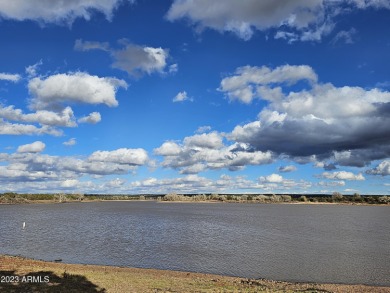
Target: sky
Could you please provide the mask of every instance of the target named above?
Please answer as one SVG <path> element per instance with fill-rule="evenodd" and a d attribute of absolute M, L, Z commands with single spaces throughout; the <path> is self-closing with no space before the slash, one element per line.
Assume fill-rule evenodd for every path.
<path fill-rule="evenodd" d="M 157 1 L 147 0 L 15 0 L 0 2 L 0 192 L 47 193 L 53 192 L 129 194 L 152 193 L 271 193 L 302 194 L 340 192 L 344 194 L 390 194 L 390 2 L 386 0 L 168 0 Z"/>

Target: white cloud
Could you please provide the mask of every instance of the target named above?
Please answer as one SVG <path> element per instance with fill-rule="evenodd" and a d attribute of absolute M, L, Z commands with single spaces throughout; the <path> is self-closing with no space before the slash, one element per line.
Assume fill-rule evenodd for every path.
<path fill-rule="evenodd" d="M 378 165 L 374 168 L 367 171 L 368 174 L 379 175 L 385 176 L 390 175 L 390 160 L 384 160 Z"/>
<path fill-rule="evenodd" d="M 124 44 L 124 48 L 118 49 L 111 48 L 107 42 L 95 42 L 85 41 L 78 39 L 75 43 L 75 50 L 83 51 L 96 50 L 102 50 L 110 53 L 114 61 L 112 67 L 125 71 L 130 75 L 137 77 L 139 77 L 145 74 L 160 73 L 164 74 L 168 65 L 167 61 L 169 57 L 169 50 L 159 47 L 155 48 L 155 47 L 142 46 L 134 44 L 128 44 L 126 40 L 122 40 L 121 44 Z M 177 72 L 178 66 L 177 64 L 171 64 L 167 70 L 169 74 Z"/>
<path fill-rule="evenodd" d="M 209 127 L 208 125 L 206 126 L 202 126 L 198 127 L 198 128 L 195 132 L 199 134 L 203 133 L 208 132 L 212 129 L 210 125 Z"/>
<path fill-rule="evenodd" d="M 79 123 L 84 123 L 95 124 L 101 121 L 101 116 L 99 112 L 93 112 L 86 116 L 79 119 L 78 120 Z"/>
<path fill-rule="evenodd" d="M 148 161 L 148 157 L 147 152 L 143 149 L 137 148 L 139 149 L 133 149 L 122 148 L 112 151 L 97 151 L 91 154 L 88 161 L 103 162 L 107 162 L 119 164 L 134 165 L 144 165 Z"/>
<path fill-rule="evenodd" d="M 212 1 L 204 0 L 193 1 L 189 0 L 175 0 L 171 6 L 166 16 L 168 20 L 175 21 L 183 18 L 189 20 L 195 26 L 198 33 L 207 27 L 222 32 L 231 32 L 235 34 L 240 38 L 244 40 L 249 40 L 256 30 L 262 31 L 269 30 L 277 31 L 275 37 L 286 39 L 290 43 L 298 40 L 305 41 L 320 41 L 322 37 L 329 34 L 333 29 L 335 25 L 337 16 L 348 13 L 357 9 L 366 9 L 371 7 L 378 8 L 385 8 L 390 9 L 390 3 L 386 0 L 343 0 L 339 1 L 327 0 L 285 0 L 281 1 L 269 0 L 257 1 L 259 0 L 247 0 L 243 1 L 229 0 L 216 0 Z"/>
<path fill-rule="evenodd" d="M 6 122 L 1 118 L 0 119 L 0 134 L 11 135 L 40 135 L 47 134 L 51 135 L 58 136 L 62 135 L 62 132 L 52 127 L 48 126 L 45 125 L 41 127 L 37 127 L 33 125 L 25 124 L 17 124 Z"/>
<path fill-rule="evenodd" d="M 335 45 L 336 44 L 340 42 L 347 44 L 353 44 L 357 33 L 357 30 L 354 28 L 352 28 L 347 31 L 343 30 L 337 33 L 335 37 L 331 40 L 331 44 Z"/>
<path fill-rule="evenodd" d="M 317 75 L 311 67 L 306 65 L 295 66 L 285 65 L 272 69 L 265 66 L 259 67 L 246 66 L 237 68 L 234 75 L 229 77 L 224 78 L 221 82 L 219 90 L 226 93 L 230 100 L 239 100 L 239 101 L 247 104 L 251 103 L 254 98 L 262 98 L 266 100 L 275 100 L 282 97 L 281 89 L 278 87 L 272 89 L 267 85 L 280 84 L 292 85 L 301 80 L 306 80 L 312 83 L 317 82 Z"/>
<path fill-rule="evenodd" d="M 174 142 L 168 141 L 169 142 L 164 142 L 160 147 L 155 149 L 154 152 L 156 155 L 167 156 L 175 156 L 179 155 L 181 151 L 182 151 L 180 146 Z"/>
<path fill-rule="evenodd" d="M 207 169 L 207 165 L 200 163 L 194 163 L 196 164 L 183 168 L 184 169 L 180 170 L 180 174 L 197 174 L 201 172 L 206 170 Z"/>
<path fill-rule="evenodd" d="M 219 133 L 215 132 L 211 132 L 206 134 L 207 133 L 192 135 L 194 136 L 186 137 L 184 140 L 184 144 L 189 147 L 197 147 L 202 148 L 217 149 L 221 148 L 223 146 L 222 137 Z"/>
<path fill-rule="evenodd" d="M 193 101 L 193 99 L 189 97 L 188 96 L 187 92 L 185 91 L 181 91 L 183 92 L 180 92 L 174 97 L 172 101 L 175 102 L 192 101 Z"/>
<path fill-rule="evenodd" d="M 9 106 L 5 107 L 0 105 L 0 117 L 11 121 L 15 121 L 29 123 L 38 123 L 42 125 L 53 126 L 73 127 L 77 126 L 73 112 L 73 111 L 69 106 L 57 112 L 50 111 L 44 110 L 39 110 L 33 113 L 29 113 L 27 114 L 23 113 L 21 109 L 15 109 L 14 106 Z"/>
<path fill-rule="evenodd" d="M 289 44 L 291 44 L 299 40 L 299 36 L 295 33 L 282 31 L 278 31 L 275 35 L 274 38 L 277 39 L 282 39 L 287 40 Z"/>
<path fill-rule="evenodd" d="M 341 186 L 345 186 L 345 181 L 339 180 L 341 181 L 322 181 L 318 182 L 319 187 L 320 186 L 333 187 Z"/>
<path fill-rule="evenodd" d="M 390 2 L 386 0 L 347 0 L 347 2 L 355 4 L 358 8 L 363 9 L 364 9 L 372 7 L 377 8 L 385 8 L 390 9 Z"/>
<path fill-rule="evenodd" d="M 125 180 L 120 178 L 116 178 L 116 179 L 111 180 L 105 183 L 104 186 L 107 188 L 111 188 L 109 189 L 115 188 L 119 188 L 125 184 L 126 182 Z"/>
<path fill-rule="evenodd" d="M 222 32 L 229 31 L 234 33 L 244 40 L 249 40 L 252 36 L 255 29 L 264 30 L 273 27 L 277 27 L 284 24 L 294 28 L 304 28 L 317 21 L 322 4 L 322 0 L 293 0 L 280 2 L 280 1 L 267 0 L 263 1 L 249 0 L 238 2 L 234 0 L 217 0 L 213 1 L 201 0 L 195 2 L 187 0 L 181 1 L 174 1 L 167 14 L 167 18 L 172 21 L 182 18 L 186 18 L 190 20 L 201 29 L 208 27 Z"/>
<path fill-rule="evenodd" d="M 25 72 L 26 72 L 29 78 L 31 78 L 37 76 L 37 72 L 39 68 L 43 63 L 41 59 L 40 61 L 32 65 L 28 66 L 25 68 Z"/>
<path fill-rule="evenodd" d="M 46 145 L 43 142 L 39 141 L 32 142 L 34 143 L 19 146 L 17 150 L 18 153 L 37 153 L 41 152 L 45 149 Z"/>
<path fill-rule="evenodd" d="M 173 74 L 177 72 L 178 70 L 178 64 L 174 63 L 176 64 L 171 64 L 169 67 L 169 68 L 168 72 Z"/>
<path fill-rule="evenodd" d="M 246 179 L 244 176 L 229 176 L 225 174 L 214 180 L 204 177 L 192 174 L 172 179 L 168 179 L 162 178 L 158 179 L 154 177 L 132 182 L 128 188 L 134 191 L 132 192 L 145 193 L 152 191 L 156 193 L 167 193 L 171 192 L 186 193 L 197 193 L 201 192 L 214 193 L 221 193 L 235 191 L 239 193 L 243 191 L 270 192 L 280 191 L 281 192 L 288 192 L 292 190 L 297 191 L 304 191 L 312 185 L 308 182 L 302 181 L 284 180 L 283 182 L 275 183 L 259 182 Z"/>
<path fill-rule="evenodd" d="M 80 182 L 76 179 L 67 179 L 63 181 L 62 181 L 60 185 L 61 187 L 66 188 L 72 188 L 76 187 L 79 183 Z"/>
<path fill-rule="evenodd" d="M 111 107 L 117 106 L 118 102 L 115 97 L 116 92 L 119 87 L 127 88 L 127 83 L 123 80 L 112 78 L 94 76 L 81 72 L 75 72 L 77 73 L 59 74 L 52 75 L 44 79 L 37 77 L 30 80 L 28 86 L 29 91 L 33 97 L 31 103 L 31 107 L 35 109 L 62 108 L 64 103 L 76 103 L 99 104 L 105 104 Z"/>
<path fill-rule="evenodd" d="M 282 166 L 278 168 L 278 171 L 281 172 L 292 172 L 297 170 L 297 168 L 293 165 L 289 165 L 287 166 Z"/>
<path fill-rule="evenodd" d="M 336 172 L 332 172 L 334 173 L 329 172 L 325 172 L 321 174 L 321 177 L 328 179 L 335 180 L 353 180 L 360 181 L 365 180 L 364 176 L 361 173 L 357 174 L 357 175 L 351 172 L 343 171 L 340 171 Z"/>
<path fill-rule="evenodd" d="M 280 183 L 284 181 L 282 180 L 284 180 L 282 176 L 278 174 L 271 174 L 271 175 L 263 177 L 260 177 L 260 181 L 262 182 L 275 183 Z"/>
<path fill-rule="evenodd" d="M 169 55 L 168 50 L 160 48 L 146 47 L 130 44 L 129 44 L 123 49 L 112 52 L 114 59 L 113 67 L 123 70 L 127 72 L 131 75 L 137 76 L 141 75 L 145 73 L 150 74 L 157 72 L 163 73 L 165 68 L 167 65 L 167 59 Z"/>
<path fill-rule="evenodd" d="M 13 106 L 4 106 L 0 105 L 0 134 L 12 134 L 19 135 L 28 134 L 32 135 L 39 134 L 47 134 L 59 136 L 63 133 L 55 127 L 77 127 L 76 119 L 73 112 L 72 108 L 68 106 L 64 108 L 55 111 L 41 110 L 31 113 L 23 113 L 22 109 L 17 109 Z M 97 112 L 93 112 L 88 115 L 77 120 L 77 122 L 95 124 L 101 121 L 101 115 Z M 30 124 L 14 124 L 10 121 L 14 121 L 26 123 L 32 123 Z M 39 128 L 34 124 L 38 124 L 43 127 Z"/>
<path fill-rule="evenodd" d="M 107 42 L 86 41 L 84 41 L 81 39 L 77 39 L 75 42 L 74 49 L 80 51 L 98 50 L 109 51 L 110 49 L 109 43 Z"/>
<path fill-rule="evenodd" d="M 269 104 L 260 111 L 257 120 L 241 125 L 236 126 L 226 137 L 233 141 L 246 143 L 256 150 L 263 151 L 271 151 L 278 154 L 286 154 L 296 158 L 314 155 L 322 156 L 321 160 L 332 157 L 341 164 L 346 165 L 360 166 L 369 164 L 371 160 L 376 160 L 386 158 L 389 150 L 390 136 L 389 128 L 385 126 L 390 124 L 389 108 L 390 100 L 390 92 L 377 89 L 367 89 L 347 86 L 337 87 L 329 83 L 317 83 L 317 76 L 312 68 L 308 66 L 282 66 L 274 70 L 264 67 L 239 67 L 234 76 L 222 79 L 220 90 L 224 91 L 231 100 L 237 100 L 249 104 L 254 98 L 264 100 Z M 289 87 L 301 80 L 309 80 L 307 87 L 295 92 Z M 341 152 L 350 152 L 349 159 L 341 158 Z M 250 94 L 241 95 L 245 91 Z"/>
<path fill-rule="evenodd" d="M 267 164 L 273 161 L 273 156 L 271 152 L 264 152 L 251 150 L 246 144 L 233 144 L 228 146 L 224 145 L 221 134 L 214 132 L 194 135 L 184 138 L 181 145 L 175 142 L 166 142 L 160 147 L 155 149 L 154 154 L 164 156 L 162 167 L 177 169 L 184 174 L 191 174 L 211 169 L 221 169 L 226 168 L 233 171 L 242 169 L 249 165 L 258 165 Z"/>
<path fill-rule="evenodd" d="M 18 74 L 1 73 L 0 74 L 0 80 L 10 81 L 15 83 L 19 81 L 21 78 L 22 77 Z"/>
<path fill-rule="evenodd" d="M 67 141 L 63 142 L 63 145 L 68 146 L 72 146 L 76 144 L 77 142 L 75 138 L 71 138 Z"/>
<path fill-rule="evenodd" d="M 54 156 L 31 152 L 23 153 L 0 153 L 0 159 L 2 163 L 0 167 L 0 180 L 3 190 L 8 190 L 16 192 L 28 192 L 32 190 L 42 190 L 47 192 L 78 191 L 93 193 L 156 193 L 179 192 L 227 192 L 245 190 L 267 192 L 284 191 L 303 191 L 310 187 L 310 183 L 302 180 L 296 181 L 284 179 L 281 183 L 277 177 L 271 176 L 269 182 L 252 181 L 243 176 L 233 176 L 222 175 L 214 180 L 193 174 L 203 171 L 202 163 L 195 164 L 186 169 L 182 168 L 181 173 L 188 175 L 171 179 L 158 178 L 150 178 L 129 182 L 123 178 L 110 179 L 112 175 L 125 175 L 135 170 L 139 165 L 132 165 L 141 161 L 124 153 L 120 149 L 112 152 L 102 151 L 96 152 L 85 158 L 78 156 Z M 125 160 L 118 158 L 124 154 Z M 91 160 L 93 155 L 97 161 Z M 110 176 L 107 180 L 105 176 Z"/>
<path fill-rule="evenodd" d="M 44 144 L 40 142 L 36 142 L 31 144 L 20 146 L 17 152 L 12 154 L 4 153 L 0 153 L 0 159 L 2 163 L 0 166 L 0 181 L 4 189 L 9 188 L 14 191 L 22 190 L 26 187 L 38 187 L 34 190 L 43 190 L 63 188 L 81 188 L 84 190 L 91 188 L 90 184 L 85 180 L 89 177 L 104 178 L 103 176 L 108 176 L 116 174 L 127 174 L 134 171 L 140 166 L 145 164 L 147 160 L 147 152 L 141 149 L 121 149 L 109 152 L 103 151 L 94 152 L 90 157 L 84 158 L 80 156 L 52 156 L 39 153 L 44 149 Z M 93 187 L 97 190 L 104 188 L 97 184 Z M 33 185 L 32 182 L 41 183 L 40 187 Z M 81 178 L 85 179 L 82 181 L 75 182 Z"/>
<path fill-rule="evenodd" d="M 112 17 L 113 11 L 119 6 L 122 0 L 69 0 L 65 1 L 59 0 L 52 0 L 48 1 L 44 0 L 36 0 L 32 2 L 28 0 L 15 0 L 11 1 L 0 1 L 0 14 L 2 18 L 11 19 L 22 21 L 25 20 L 33 20 L 41 22 L 54 23 L 65 23 L 70 24 L 77 18 L 83 18 L 88 21 L 94 13 L 97 11 L 104 14 L 109 21 Z"/>

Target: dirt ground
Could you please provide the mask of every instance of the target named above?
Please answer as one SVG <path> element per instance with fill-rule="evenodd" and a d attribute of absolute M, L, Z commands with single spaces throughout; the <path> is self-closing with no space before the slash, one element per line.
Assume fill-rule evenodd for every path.
<path fill-rule="evenodd" d="M 352 292 L 373 292 L 390 292 L 390 287 L 378 287 L 359 285 L 322 284 L 306 283 L 294 283 L 265 280 L 254 280 L 207 274 L 145 269 L 88 265 L 58 263 L 42 261 L 19 257 L 0 255 L 0 292 L 88 292 L 113 292 L 117 293 L 136 292 Z"/>

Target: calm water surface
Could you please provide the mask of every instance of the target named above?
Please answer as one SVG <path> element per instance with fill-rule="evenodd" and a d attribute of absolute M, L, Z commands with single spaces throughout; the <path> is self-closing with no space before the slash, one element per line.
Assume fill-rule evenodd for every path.
<path fill-rule="evenodd" d="M 0 253 L 50 260 L 61 258 L 63 262 L 97 264 L 203 272 L 245 277 L 293 281 L 356 283 L 390 286 L 390 208 L 383 206 L 248 204 L 127 202 L 96 202 L 86 203 L 12 205 L 0 205 Z M 26 222 L 26 230 L 22 229 L 22 222 Z"/>

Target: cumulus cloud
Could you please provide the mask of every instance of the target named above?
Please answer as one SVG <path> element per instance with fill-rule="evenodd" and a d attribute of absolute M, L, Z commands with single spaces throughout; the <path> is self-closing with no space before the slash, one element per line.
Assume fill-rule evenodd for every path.
<path fill-rule="evenodd" d="M 172 21 L 182 18 L 186 18 L 190 20 L 200 29 L 208 27 L 222 32 L 229 31 L 234 33 L 244 40 L 249 40 L 252 36 L 255 29 L 264 30 L 273 27 L 277 27 L 284 23 L 297 28 L 303 28 L 316 21 L 319 12 L 320 12 L 322 1 L 318 0 L 310 1 L 276 1 L 270 0 L 264 1 L 248 0 L 239 2 L 232 0 L 225 1 L 220 0 L 214 1 L 201 0 L 195 2 L 186 0 L 184 1 L 174 1 L 167 14 L 167 18 Z"/>
<path fill-rule="evenodd" d="M 104 176 L 118 174 L 128 174 L 147 162 L 147 154 L 145 150 L 141 149 L 120 149 L 112 151 L 98 151 L 85 158 L 78 156 L 54 156 L 41 154 L 45 146 L 42 142 L 38 141 L 31 144 L 23 145 L 18 148 L 17 152 L 12 154 L 4 153 L 0 153 L 0 160 L 2 163 L 0 166 L 0 181 L 2 185 L 14 187 L 13 191 L 19 188 L 19 184 L 25 186 L 33 186 L 29 183 L 40 182 L 44 187 L 44 191 L 52 183 L 57 186 L 70 188 L 75 187 L 81 187 L 88 188 L 87 183 L 78 183 L 75 181 L 82 177 L 87 178 L 90 176 Z"/>
<path fill-rule="evenodd" d="M 62 181 L 60 185 L 61 187 L 66 188 L 72 188 L 76 187 L 79 183 L 80 182 L 76 179 L 67 179 L 63 181 Z"/>
<path fill-rule="evenodd" d="M 73 110 L 69 107 L 64 108 L 58 112 L 49 111 L 45 110 L 39 110 L 33 113 L 26 114 L 20 109 L 15 109 L 14 106 L 5 106 L 0 105 L 0 117 L 11 121 L 23 122 L 28 123 L 38 123 L 42 125 L 53 126 L 73 127 L 77 126 L 74 115 Z"/>
<path fill-rule="evenodd" d="M 220 134 L 216 132 L 211 132 L 213 133 L 208 133 L 198 134 L 188 137 L 187 136 L 184 140 L 184 144 L 189 147 L 197 147 L 202 148 L 217 149 L 221 148 L 223 145 L 222 138 Z"/>
<path fill-rule="evenodd" d="M 181 148 L 179 145 L 174 142 L 173 142 L 167 141 L 169 142 L 164 142 L 160 147 L 155 149 L 154 152 L 155 154 L 163 156 L 175 156 L 180 154 L 181 152 Z"/>
<path fill-rule="evenodd" d="M 212 1 L 202 0 L 195 1 L 187 0 L 175 0 L 171 6 L 166 16 L 168 20 L 175 21 L 183 18 L 189 20 L 195 26 L 197 31 L 201 31 L 206 28 L 210 28 L 222 32 L 230 32 L 235 34 L 240 38 L 244 40 L 249 40 L 256 30 L 264 31 L 269 30 L 277 31 L 275 37 L 287 39 L 289 42 L 298 40 L 305 41 L 320 41 L 323 36 L 327 35 L 333 30 L 336 21 L 335 17 L 344 13 L 349 13 L 356 9 L 366 9 L 371 7 L 378 8 L 390 8 L 389 2 L 385 0 L 344 0 L 340 1 L 324 0 L 285 0 L 281 1 L 269 0 L 260 1 L 254 0 L 237 1 L 233 0 L 216 0 Z"/>
<path fill-rule="evenodd" d="M 203 133 L 208 132 L 212 129 L 211 126 L 205 125 L 207 126 L 202 126 L 198 127 L 198 128 L 195 132 L 199 134 Z"/>
<path fill-rule="evenodd" d="M 5 121 L 1 118 L 0 119 L 0 135 L 40 135 L 47 134 L 56 136 L 60 136 L 62 135 L 62 131 L 46 125 L 39 127 L 30 124 L 26 124 L 12 123 Z"/>
<path fill-rule="evenodd" d="M 168 50 L 162 48 L 144 47 L 132 44 L 128 44 L 124 49 L 113 52 L 114 62 L 112 66 L 119 69 L 123 70 L 127 72 L 131 75 L 141 75 L 144 73 L 150 74 L 156 72 L 163 73 L 165 68 L 167 65 L 167 59 L 169 55 Z"/>
<path fill-rule="evenodd" d="M 130 184 L 127 188 L 139 193 L 146 193 L 152 190 L 157 193 L 167 193 L 171 192 L 190 193 L 206 192 L 207 193 L 216 193 L 231 192 L 231 190 L 251 191 L 260 192 L 258 190 L 270 192 L 288 192 L 294 189 L 294 190 L 305 191 L 312 185 L 310 183 L 303 181 L 284 180 L 283 182 L 271 183 L 249 180 L 243 176 L 229 176 L 224 174 L 214 180 L 194 174 L 189 174 L 184 176 L 171 179 L 161 178 L 149 178 L 132 182 Z"/>
<path fill-rule="evenodd" d="M 33 2 L 26 0 L 13 0 L 12 2 L 4 1 L 0 2 L 0 18 L 12 19 L 20 21 L 27 20 L 32 20 L 47 23 L 62 23 L 71 24 L 76 18 L 84 18 L 86 21 L 90 19 L 94 12 L 98 12 L 103 13 L 109 21 L 112 17 L 113 12 L 120 4 L 124 0 L 70 0 L 66 1 L 58 0 L 53 0 L 49 1 L 43 0 L 37 0 Z M 129 0 L 125 1 L 134 2 Z"/>
<path fill-rule="evenodd" d="M 390 175 L 390 160 L 384 160 L 378 165 L 374 168 L 367 171 L 367 174 L 378 175 L 380 175 L 385 176 Z"/>
<path fill-rule="evenodd" d="M 215 132 L 208 133 L 198 134 L 184 138 L 183 143 L 179 144 L 175 142 L 169 141 L 164 143 L 158 148 L 154 149 L 154 153 L 164 157 L 162 164 L 163 167 L 177 169 L 183 174 L 192 174 L 211 169 L 222 169 L 226 168 L 232 171 L 243 169 L 248 165 L 258 165 L 267 164 L 273 161 L 273 156 L 271 152 L 264 152 L 251 150 L 246 144 L 235 143 L 227 146 L 223 143 L 222 134 Z"/>
<path fill-rule="evenodd" d="M 286 166 L 282 166 L 278 168 L 279 173 L 280 172 L 284 172 L 284 173 L 288 172 L 292 172 L 297 170 L 297 168 L 293 165 L 290 165 Z"/>
<path fill-rule="evenodd" d="M 18 74 L 1 73 L 0 74 L 0 80 L 10 81 L 15 83 L 19 81 L 21 78 L 22 77 Z"/>
<path fill-rule="evenodd" d="M 34 143 L 19 146 L 17 150 L 18 153 L 37 153 L 41 152 L 45 149 L 46 145 L 43 142 L 39 141 L 32 142 Z"/>
<path fill-rule="evenodd" d="M 237 68 L 234 75 L 224 78 L 221 82 L 219 90 L 227 94 L 228 98 L 232 101 L 237 100 L 244 103 L 249 104 L 256 98 L 262 98 L 268 100 L 273 100 L 280 99 L 283 95 L 280 87 L 271 88 L 269 85 L 278 84 L 284 84 L 291 85 L 301 80 L 306 80 L 313 83 L 317 81 L 317 75 L 311 67 L 306 65 L 295 66 L 285 65 L 272 69 L 265 66 L 260 67 L 252 66 L 246 66 Z"/>
<path fill-rule="evenodd" d="M 192 98 L 189 97 L 186 91 L 181 91 L 183 92 L 180 92 L 174 97 L 172 101 L 175 102 L 192 101 Z"/>
<path fill-rule="evenodd" d="M 97 162 L 106 162 L 119 164 L 134 165 L 144 165 L 148 161 L 148 157 L 147 152 L 143 149 L 137 148 L 139 149 L 132 149 L 123 148 L 112 151 L 97 151 L 91 154 L 88 161 Z"/>
<path fill-rule="evenodd" d="M 343 171 L 340 171 L 336 172 L 326 172 L 322 173 L 320 177 L 333 180 L 353 180 L 360 181 L 365 180 L 364 176 L 360 173 L 359 174 L 355 174 L 351 172 Z"/>
<path fill-rule="evenodd" d="M 318 185 L 321 186 L 332 187 L 345 186 L 345 181 L 341 180 L 339 181 L 322 181 L 318 182 Z"/>
<path fill-rule="evenodd" d="M 358 166 L 357 159 L 361 158 L 360 166 L 369 164 L 373 160 L 387 158 L 389 154 L 390 132 L 388 126 L 390 122 L 389 108 L 390 102 L 390 92 L 375 88 L 369 89 L 347 86 L 337 87 L 329 83 L 322 84 L 317 82 L 317 76 L 312 68 L 308 66 L 292 66 L 286 65 L 273 70 L 265 67 L 240 67 L 233 76 L 227 77 L 222 80 L 220 88 L 230 99 L 249 104 L 254 99 L 261 99 L 268 103 L 259 114 L 257 120 L 235 127 L 232 132 L 226 135 L 228 139 L 238 142 L 247 144 L 256 150 L 263 151 L 271 151 L 277 154 L 285 154 L 297 159 L 316 155 L 319 159 L 332 158 L 340 164 Z M 309 81 L 306 88 L 296 91 L 291 90 L 291 86 L 301 80 Z"/>
<path fill-rule="evenodd" d="M 64 103 L 106 104 L 107 106 L 114 107 L 118 105 L 115 95 L 118 88 L 120 87 L 127 88 L 127 83 L 123 80 L 113 78 L 93 76 L 83 72 L 75 72 L 77 73 L 59 74 L 52 75 L 44 79 L 37 77 L 34 78 L 29 81 L 28 86 L 29 91 L 32 96 L 31 105 L 32 109 L 58 109 L 62 108 Z"/>
<path fill-rule="evenodd" d="M 13 106 L 6 106 L 0 105 L 0 134 L 9 134 L 20 135 L 27 134 L 34 135 L 38 134 L 61 135 L 61 131 L 56 128 L 61 127 L 77 127 L 79 123 L 84 123 L 95 124 L 101 121 L 101 115 L 97 112 L 93 112 L 86 116 L 80 118 L 76 121 L 72 108 L 68 106 L 64 108 L 53 111 L 49 110 L 37 110 L 36 112 L 28 113 L 23 113 L 22 109 L 17 109 Z M 21 122 L 25 124 L 15 124 L 10 121 Z M 35 124 L 38 124 L 42 127 L 37 127 Z"/>
<path fill-rule="evenodd" d="M 283 177 L 281 175 L 277 174 L 273 174 L 263 177 L 264 176 L 260 177 L 260 181 L 264 182 L 273 183 L 279 183 L 283 182 Z"/>
<path fill-rule="evenodd" d="M 88 115 L 79 119 L 78 120 L 79 123 L 84 123 L 95 124 L 101 121 L 101 116 L 99 112 L 93 112 Z"/>
<path fill-rule="evenodd" d="M 68 146 L 72 146 L 76 144 L 77 142 L 75 138 L 70 138 L 70 139 L 64 142 L 63 141 L 63 145 Z"/>
<path fill-rule="evenodd" d="M 132 44 L 128 44 L 126 40 L 121 42 L 125 46 L 120 49 L 111 48 L 107 42 L 97 42 L 85 41 L 78 39 L 75 43 L 75 50 L 83 51 L 96 50 L 101 50 L 109 52 L 109 53 L 113 59 L 112 67 L 125 71 L 130 75 L 135 77 L 139 77 L 145 74 L 160 73 L 173 73 L 177 72 L 178 64 L 172 64 L 168 66 L 169 50 L 158 47 L 151 47 Z"/>

